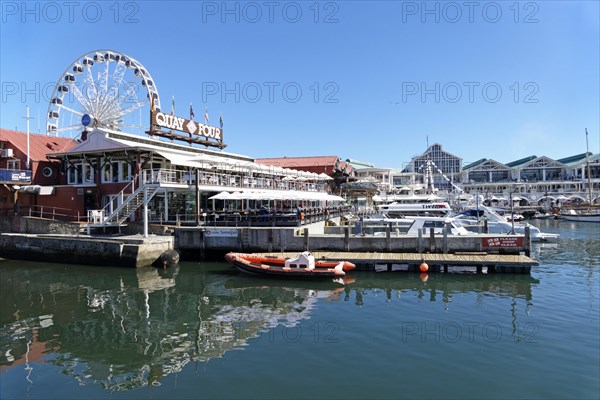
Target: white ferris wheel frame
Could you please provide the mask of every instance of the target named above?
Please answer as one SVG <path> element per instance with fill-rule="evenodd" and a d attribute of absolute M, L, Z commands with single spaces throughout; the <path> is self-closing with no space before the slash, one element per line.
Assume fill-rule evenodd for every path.
<path fill-rule="evenodd" d="M 46 117 L 46 134 L 57 136 L 62 133 L 71 133 L 70 138 L 75 133 L 79 134 L 86 130 L 97 128 L 106 128 L 120 131 L 124 129 L 138 129 L 146 132 L 150 128 L 149 118 L 147 125 L 142 124 L 140 115 L 140 125 L 129 125 L 124 123 L 124 117 L 147 106 L 160 110 L 160 99 L 156 85 L 148 70 L 138 60 L 113 50 L 104 49 L 90 52 L 75 59 L 63 73 L 55 86 L 50 100 Z M 133 75 L 138 78 L 146 93 L 146 99 L 139 99 L 136 94 L 132 82 L 126 81 L 127 88 L 122 91 L 121 86 L 127 70 L 133 70 Z M 78 104 L 77 108 L 65 103 L 65 96 L 74 96 L 73 103 Z M 98 70 L 97 79 L 94 79 L 92 70 L 95 64 Z M 84 86 L 81 90 L 75 82 L 83 82 Z M 115 66 L 113 71 L 110 75 L 110 66 L 113 62 Z M 77 121 L 73 122 L 73 116 L 77 116 Z M 71 121 L 65 121 L 70 114 Z"/>

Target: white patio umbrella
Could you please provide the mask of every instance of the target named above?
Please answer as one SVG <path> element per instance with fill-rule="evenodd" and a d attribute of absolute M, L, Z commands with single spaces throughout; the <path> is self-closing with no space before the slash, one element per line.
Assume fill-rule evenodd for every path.
<path fill-rule="evenodd" d="M 229 199 L 234 200 L 238 200 L 247 199 L 249 198 L 247 193 L 241 192 L 234 192 L 230 197 Z"/>
<path fill-rule="evenodd" d="M 208 198 L 211 200 L 225 200 L 232 199 L 232 194 L 228 193 L 230 192 L 223 191 L 219 193 Z"/>
<path fill-rule="evenodd" d="M 337 195 L 328 195 L 327 200 L 330 201 L 344 201 L 346 200 L 342 197 Z"/>

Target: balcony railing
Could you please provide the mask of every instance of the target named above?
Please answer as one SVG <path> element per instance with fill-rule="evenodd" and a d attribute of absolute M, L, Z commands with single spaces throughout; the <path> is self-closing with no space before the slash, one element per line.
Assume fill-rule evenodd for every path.
<path fill-rule="evenodd" d="M 294 180 L 289 180 L 222 173 L 209 172 L 199 171 L 199 184 L 203 186 L 213 186 L 217 190 L 238 189 L 279 190 L 322 191 L 326 191 L 327 184 Z M 161 169 L 157 170 L 144 170 L 142 175 L 143 183 L 150 184 L 185 184 L 191 186 L 195 184 L 195 172 L 172 169 Z"/>
<path fill-rule="evenodd" d="M 31 170 L 24 170 L 4 169 L 0 169 L 0 183 L 17 184 L 27 184 L 31 183 L 32 175 Z"/>

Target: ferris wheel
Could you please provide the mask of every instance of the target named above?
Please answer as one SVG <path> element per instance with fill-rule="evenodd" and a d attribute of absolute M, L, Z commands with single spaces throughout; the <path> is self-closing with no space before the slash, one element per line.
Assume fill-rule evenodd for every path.
<path fill-rule="evenodd" d="M 133 58 L 112 50 L 96 50 L 77 58 L 65 71 L 55 86 L 49 103 L 46 127 L 48 135 L 76 138 L 84 131 L 103 128 L 140 134 L 150 130 L 150 113 L 151 106 L 160 111 L 160 101 L 157 88 L 151 76 L 141 63 Z"/>

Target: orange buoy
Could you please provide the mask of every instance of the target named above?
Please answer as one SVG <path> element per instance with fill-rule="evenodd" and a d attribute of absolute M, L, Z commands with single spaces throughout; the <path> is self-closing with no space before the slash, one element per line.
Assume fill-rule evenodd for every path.
<path fill-rule="evenodd" d="M 427 272 L 429 269 L 429 267 L 427 263 L 423 262 L 422 262 L 419 267 L 421 272 Z"/>

